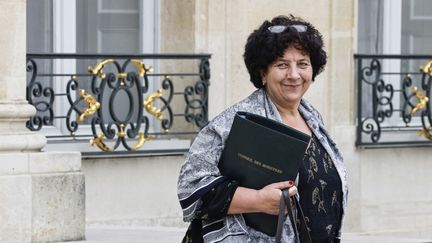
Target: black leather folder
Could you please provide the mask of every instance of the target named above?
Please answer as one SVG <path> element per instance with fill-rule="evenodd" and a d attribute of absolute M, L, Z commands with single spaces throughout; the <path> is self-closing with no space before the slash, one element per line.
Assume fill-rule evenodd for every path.
<path fill-rule="evenodd" d="M 220 160 L 218 166 L 222 175 L 226 176 L 231 179 L 238 181 L 240 186 L 256 189 L 260 189 L 267 185 L 272 183 L 290 180 L 295 180 L 301 163 L 310 140 L 310 136 L 276 121 L 261 116 L 246 112 L 237 112 L 235 117 Z M 277 223 L 278 216 L 261 213 L 248 213 L 243 214 L 246 224 L 251 227 L 273 237 L 276 233 Z"/>

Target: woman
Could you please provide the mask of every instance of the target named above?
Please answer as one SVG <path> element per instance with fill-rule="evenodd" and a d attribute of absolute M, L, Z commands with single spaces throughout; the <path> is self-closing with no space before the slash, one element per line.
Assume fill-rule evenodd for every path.
<path fill-rule="evenodd" d="M 203 128 L 192 145 L 180 173 L 178 184 L 178 193 L 185 221 L 193 221 L 184 240 L 192 238 L 207 242 L 273 242 L 274 238 L 247 226 L 242 217 L 242 213 L 260 212 L 277 215 L 278 211 L 281 189 L 289 188 L 290 196 L 299 193 L 300 203 L 303 209 L 313 242 L 339 242 L 342 220 L 347 199 L 347 184 L 345 167 L 340 153 L 324 128 L 321 116 L 303 97 L 317 75 L 323 70 L 326 63 L 326 54 L 323 48 L 322 35 L 309 23 L 292 15 L 275 17 L 271 22 L 266 21 L 249 36 L 245 47 L 244 60 L 252 82 L 257 89 L 248 97 L 224 111 Z M 304 157 L 295 186 L 289 181 L 271 184 L 259 190 L 244 188 L 220 174 L 217 166 L 236 111 L 245 111 L 268 117 L 278 121 L 312 136 L 311 143 Z M 289 219 L 284 222 L 282 242 L 292 242 L 294 235 Z"/>

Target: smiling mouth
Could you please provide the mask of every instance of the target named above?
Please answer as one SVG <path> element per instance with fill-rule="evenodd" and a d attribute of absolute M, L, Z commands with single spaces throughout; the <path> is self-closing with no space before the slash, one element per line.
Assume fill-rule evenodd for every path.
<path fill-rule="evenodd" d="M 294 88 L 300 87 L 302 85 L 300 84 L 283 84 L 283 86 Z"/>

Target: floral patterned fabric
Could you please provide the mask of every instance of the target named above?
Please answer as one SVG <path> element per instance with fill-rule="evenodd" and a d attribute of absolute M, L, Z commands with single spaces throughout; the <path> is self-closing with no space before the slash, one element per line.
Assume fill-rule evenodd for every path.
<path fill-rule="evenodd" d="M 343 196 L 340 178 L 331 158 L 317 139 L 313 135 L 311 143 L 305 154 L 299 173 L 299 178 L 298 189 L 300 197 L 300 203 L 303 210 L 308 227 L 310 231 L 311 238 L 316 240 L 333 239 L 339 236 L 339 231 L 341 222 L 342 208 L 342 198 Z"/>

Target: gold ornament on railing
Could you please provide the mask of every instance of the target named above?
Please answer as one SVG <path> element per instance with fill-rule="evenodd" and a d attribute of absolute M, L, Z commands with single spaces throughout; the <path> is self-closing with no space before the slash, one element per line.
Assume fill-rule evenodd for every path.
<path fill-rule="evenodd" d="M 79 94 L 87 104 L 87 108 L 85 109 L 81 115 L 77 115 L 77 120 L 80 122 L 84 121 L 86 119 L 91 116 L 100 108 L 100 104 L 94 97 L 89 94 L 87 94 L 85 90 L 81 89 L 79 92 Z"/>
<path fill-rule="evenodd" d="M 119 73 L 116 75 L 120 82 L 120 85 L 123 86 L 125 85 L 124 79 L 128 78 L 127 77 L 127 74 L 125 73 Z"/>
<path fill-rule="evenodd" d="M 103 151 L 108 152 L 112 151 L 114 150 L 104 143 L 105 136 L 103 133 L 99 133 L 97 137 L 90 140 L 90 144 L 93 146 L 95 145 L 100 149 Z M 148 134 L 147 138 L 144 133 L 140 132 L 138 135 L 138 139 L 136 144 L 132 146 L 132 150 L 137 150 L 142 147 L 145 143 L 145 142 L 153 140 L 153 136 Z M 126 135 L 124 131 L 124 124 L 120 124 L 120 131 L 116 135 L 122 138 Z"/>
<path fill-rule="evenodd" d="M 411 112 L 411 114 L 413 114 L 418 111 L 425 109 L 427 104 L 429 100 L 429 99 L 423 92 L 419 91 L 417 87 L 413 87 L 412 89 L 412 93 L 417 97 L 418 101 L 418 102 L 414 107 Z"/>
<path fill-rule="evenodd" d="M 146 111 L 150 114 L 154 116 L 159 120 L 162 120 L 163 118 L 162 111 L 154 106 L 154 101 L 162 96 L 162 89 L 159 89 L 154 93 L 150 95 L 150 96 L 146 98 L 143 104 Z"/>
<path fill-rule="evenodd" d="M 153 72 L 153 68 L 152 66 L 148 67 L 146 67 L 144 63 L 140 60 L 136 59 L 131 59 L 131 62 L 136 66 L 139 77 L 143 77 L 145 73 L 152 72 Z"/>
<path fill-rule="evenodd" d="M 100 62 L 94 67 L 90 66 L 88 67 L 88 71 L 92 74 L 97 76 L 103 79 L 107 76 L 106 75 L 103 71 L 104 66 L 110 62 L 114 62 L 114 59 L 105 59 Z M 153 67 L 152 66 L 148 67 L 146 67 L 144 63 L 140 60 L 136 59 L 131 59 L 131 62 L 136 66 L 138 75 L 139 77 L 143 77 L 145 73 L 151 72 L 153 71 Z M 124 81 L 127 77 L 127 73 L 120 73 L 116 74 L 116 76 L 120 81 L 120 85 L 123 86 L 125 85 Z"/>
<path fill-rule="evenodd" d="M 90 140 L 90 143 L 92 146 L 95 145 L 102 150 L 106 152 L 112 151 L 112 149 L 104 143 L 105 135 L 102 133 L 100 133 L 97 137 Z"/>
<path fill-rule="evenodd" d="M 112 59 L 105 59 L 97 64 L 94 68 L 90 66 L 89 65 L 88 70 L 91 74 L 96 75 L 103 79 L 107 76 L 106 75 L 103 71 L 104 66 L 109 63 L 115 61 Z"/>
<path fill-rule="evenodd" d="M 425 109 L 429 101 L 429 99 L 426 95 L 421 92 L 417 91 L 417 87 L 414 87 L 415 94 L 419 101 L 419 102 L 413 109 L 411 114 L 412 114 L 418 110 L 422 110 Z M 426 138 L 430 140 L 432 140 L 432 136 L 431 132 L 432 130 L 432 126 L 426 127 L 423 123 L 423 127 L 421 130 L 417 131 L 417 134 Z M 424 73 L 429 76 L 432 76 L 432 60 L 427 63 L 424 66 L 420 67 L 420 71 Z M 417 106 L 419 106 L 419 107 L 416 111 Z"/>
<path fill-rule="evenodd" d="M 424 128 L 420 129 L 422 130 L 417 131 L 417 135 L 422 136 L 430 140 L 432 140 L 432 134 L 429 132 L 432 128 L 432 126 L 428 127 L 428 129 Z"/>
<path fill-rule="evenodd" d="M 155 116 L 160 120 L 162 119 L 162 112 L 154 106 L 154 101 L 158 98 L 162 96 L 162 90 L 158 90 L 156 93 L 152 94 L 147 98 L 145 99 L 144 104 L 145 109 L 151 114 Z M 92 115 L 98 108 L 99 110 L 100 104 L 94 98 L 86 94 L 84 92 L 82 96 L 90 106 L 81 116 L 83 116 L 77 119 L 81 121 Z M 100 78 L 104 79 L 107 75 L 102 71 L 106 64 L 116 61 L 113 59 L 105 59 L 98 63 L 93 67 L 89 65 L 88 70 L 92 75 L 96 75 Z M 104 141 L 106 137 L 102 132 L 94 138 L 90 140 L 91 146 L 95 145 L 102 150 L 106 152 L 113 151 L 113 149 L 106 145 Z M 140 60 L 136 59 L 131 59 L 130 62 L 134 64 L 136 68 L 139 77 L 143 77 L 147 73 L 153 71 L 153 67 L 146 67 L 144 63 Z M 145 142 L 153 139 L 152 135 L 145 136 L 144 132 L 139 132 L 137 142 L 132 146 L 132 150 L 137 150 L 143 146 Z M 116 135 L 121 139 L 125 139 L 126 135 L 125 128 L 125 124 L 119 124 L 119 129 Z M 119 81 L 121 86 L 125 86 L 125 80 L 127 77 L 127 73 L 123 72 L 116 73 L 116 76 Z"/>
<path fill-rule="evenodd" d="M 100 62 L 94 67 L 90 66 L 89 65 L 88 70 L 91 74 L 96 75 L 101 78 L 105 78 L 107 76 L 106 75 L 103 71 L 104 66 L 109 63 L 114 61 L 114 59 L 105 59 Z M 145 73 L 151 72 L 153 71 L 153 67 L 152 66 L 148 67 L 146 67 L 144 63 L 140 60 L 136 59 L 131 59 L 131 62 L 136 66 L 138 75 L 139 77 L 143 77 Z M 127 73 L 119 73 L 118 72 L 117 77 L 123 79 L 127 77 Z"/>
<path fill-rule="evenodd" d="M 153 137 L 152 135 L 148 135 L 146 138 L 145 135 L 143 132 L 140 132 L 138 135 L 138 140 L 136 144 L 132 146 L 133 150 L 137 150 L 143 146 L 146 141 L 150 141 L 154 138 Z"/>
<path fill-rule="evenodd" d="M 420 66 L 420 71 L 430 76 L 432 76 L 432 60 L 430 61 L 425 65 L 421 67 Z"/>
<path fill-rule="evenodd" d="M 118 132 L 117 131 L 117 136 L 121 138 L 124 138 L 126 134 L 124 130 L 125 125 L 124 124 L 120 124 L 120 128 Z"/>

